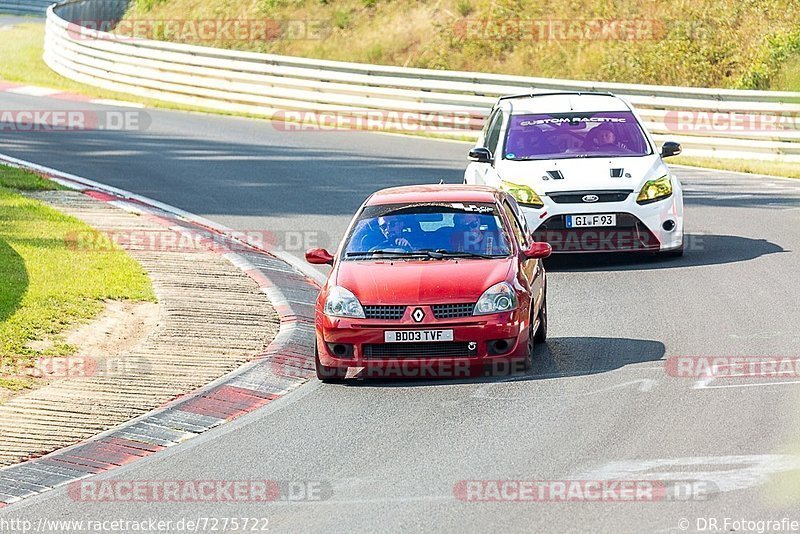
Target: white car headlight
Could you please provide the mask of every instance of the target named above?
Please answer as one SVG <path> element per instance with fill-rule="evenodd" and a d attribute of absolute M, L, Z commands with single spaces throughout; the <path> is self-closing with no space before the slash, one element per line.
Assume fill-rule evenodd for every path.
<path fill-rule="evenodd" d="M 345 288 L 340 286 L 334 286 L 329 289 L 324 308 L 324 313 L 329 316 L 336 317 L 365 318 L 364 310 L 360 302 L 352 292 Z"/>
<path fill-rule="evenodd" d="M 512 286 L 507 282 L 501 282 L 490 287 L 482 294 L 474 309 L 474 315 L 481 315 L 511 311 L 517 308 L 518 304 L 516 293 Z"/>

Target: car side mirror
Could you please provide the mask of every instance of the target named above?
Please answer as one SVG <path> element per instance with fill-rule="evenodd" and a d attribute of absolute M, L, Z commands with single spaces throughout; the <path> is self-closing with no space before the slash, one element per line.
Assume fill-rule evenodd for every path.
<path fill-rule="evenodd" d="M 480 163 L 491 163 L 493 159 L 492 153 L 488 148 L 484 147 L 477 147 L 470 150 L 468 156 L 469 160 Z"/>
<path fill-rule="evenodd" d="M 332 265 L 334 261 L 334 258 L 326 249 L 320 248 L 308 250 L 305 254 L 305 258 L 308 263 L 321 265 L 326 264 Z"/>
<path fill-rule="evenodd" d="M 679 155 L 682 151 L 681 145 L 677 142 L 667 141 L 662 145 L 661 156 L 663 158 L 672 156 Z"/>
<path fill-rule="evenodd" d="M 543 259 L 549 257 L 552 253 L 552 248 L 550 244 L 546 242 L 533 242 L 528 249 L 523 252 L 524 256 L 528 259 Z"/>

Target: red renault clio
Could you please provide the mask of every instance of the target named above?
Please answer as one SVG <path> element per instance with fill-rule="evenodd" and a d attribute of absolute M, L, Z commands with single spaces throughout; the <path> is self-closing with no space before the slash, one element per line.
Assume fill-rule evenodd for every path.
<path fill-rule="evenodd" d="M 499 363 L 531 366 L 534 341 L 543 342 L 547 332 L 546 277 L 541 259 L 551 255 L 550 244 L 532 241 L 526 222 L 512 196 L 491 187 L 456 185 L 423 185 L 385 189 L 370 196 L 357 212 L 335 257 L 322 248 L 308 251 L 305 259 L 312 264 L 333 264 L 333 269 L 316 302 L 316 375 L 324 382 L 343 381 L 351 366 L 380 371 L 380 376 L 425 377 L 467 377 L 473 369 Z"/>

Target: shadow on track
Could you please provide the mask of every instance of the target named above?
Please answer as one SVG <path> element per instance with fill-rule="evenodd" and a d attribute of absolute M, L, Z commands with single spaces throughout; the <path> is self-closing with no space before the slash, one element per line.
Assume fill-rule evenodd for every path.
<path fill-rule="evenodd" d="M 682 258 L 663 258 L 651 253 L 599 253 L 555 255 L 545 260 L 546 270 L 553 272 L 588 271 L 624 271 L 665 269 L 716 265 L 748 261 L 770 254 L 787 252 L 783 247 L 766 240 L 727 235 L 686 234 L 686 251 Z"/>
<path fill-rule="evenodd" d="M 522 370 L 520 365 L 499 364 L 495 367 L 476 371 L 470 376 L 453 377 L 444 373 L 438 376 L 434 374 L 427 378 L 420 378 L 419 375 L 399 376 L 399 371 L 386 377 L 368 375 L 367 370 L 362 370 L 352 379 L 348 379 L 345 384 L 352 387 L 410 387 L 443 385 L 488 383 L 500 381 L 519 381 L 548 380 L 566 377 L 599 374 L 614 370 L 628 365 L 661 360 L 665 353 L 665 345 L 659 341 L 622 338 L 583 337 L 563 337 L 549 339 L 546 343 L 537 345 L 533 368 L 527 372 Z M 431 367 L 435 372 L 439 369 L 435 364 Z"/>

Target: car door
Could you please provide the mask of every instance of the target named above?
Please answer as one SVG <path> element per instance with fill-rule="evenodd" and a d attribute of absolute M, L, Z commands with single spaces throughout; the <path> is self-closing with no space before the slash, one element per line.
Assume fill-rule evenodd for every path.
<path fill-rule="evenodd" d="M 520 279 L 520 284 L 527 288 L 531 301 L 532 317 L 536 317 L 544 301 L 544 272 L 541 259 L 527 259 L 520 253 L 520 265 L 518 270 Z M 529 248 L 533 240 L 524 217 L 519 211 L 517 203 L 511 197 L 506 197 L 503 201 L 503 208 L 511 225 L 512 232 L 520 250 L 523 251 Z"/>
<path fill-rule="evenodd" d="M 482 146 L 488 148 L 494 156 L 498 148 L 501 134 L 505 117 L 504 113 L 502 109 L 496 108 L 491 114 L 477 146 Z M 470 162 L 465 172 L 465 184 L 488 185 L 495 187 L 499 186 L 498 178 L 493 163 L 475 162 Z"/>

